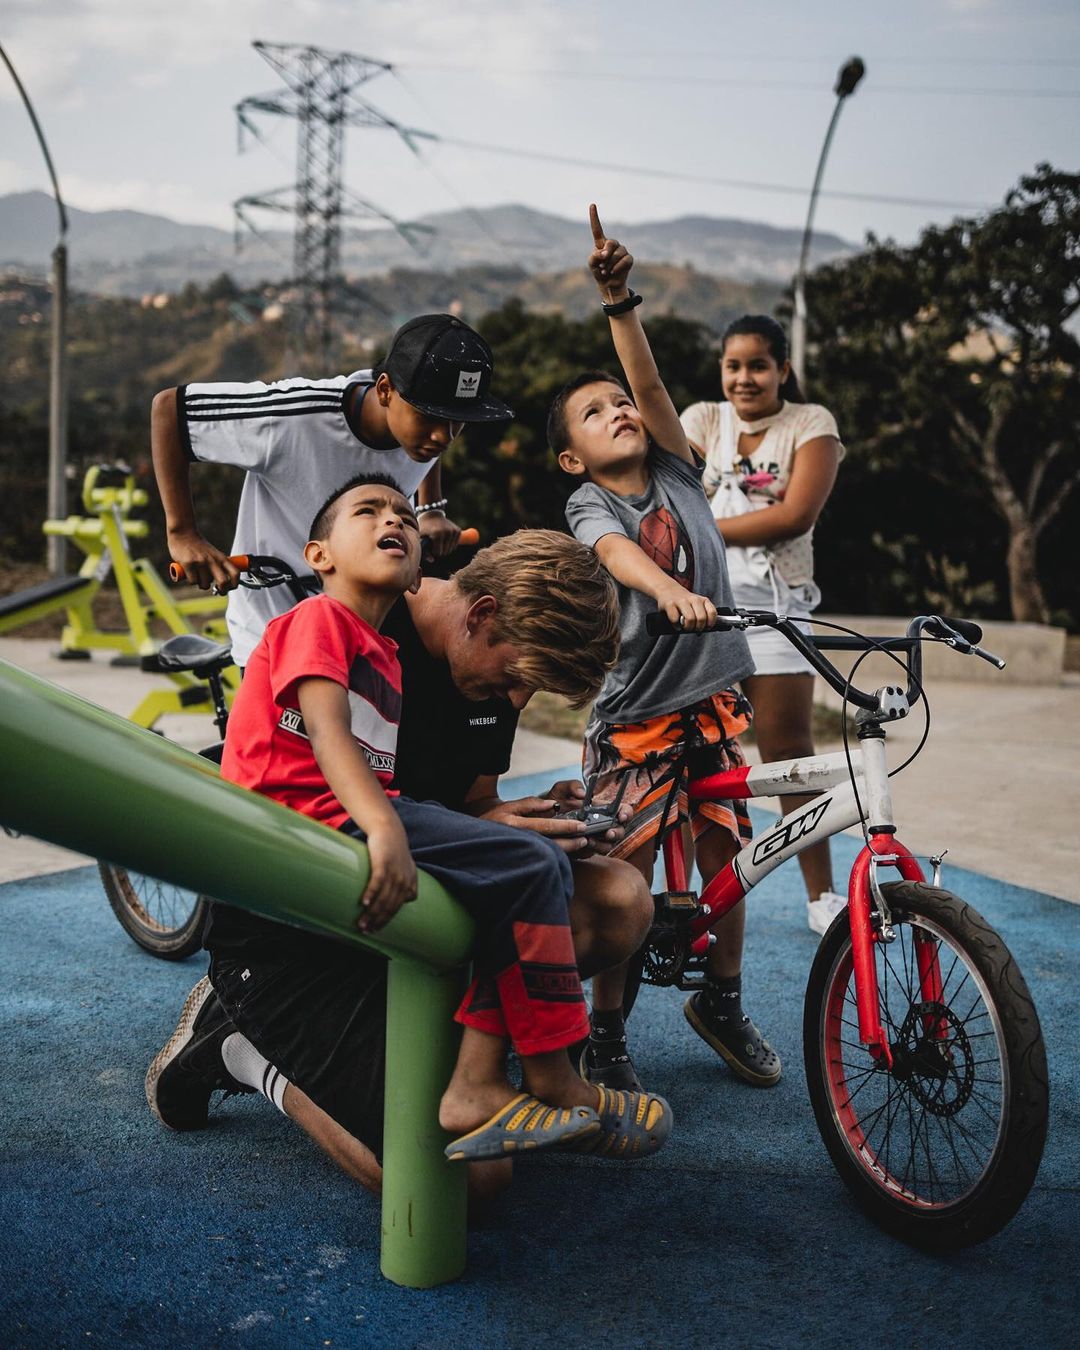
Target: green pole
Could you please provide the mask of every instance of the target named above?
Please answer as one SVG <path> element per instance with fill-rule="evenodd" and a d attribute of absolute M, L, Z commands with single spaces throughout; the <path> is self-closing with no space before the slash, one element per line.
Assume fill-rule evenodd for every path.
<path fill-rule="evenodd" d="M 358 899 L 368 879 L 368 853 L 361 844 L 267 799 L 222 781 L 210 763 L 72 694 L 0 660 L 0 739 L 4 766 L 0 778 L 0 824 L 95 857 L 101 857 L 278 920 L 372 948 L 390 957 L 389 978 L 382 1265 L 389 1278 L 419 1288 L 454 1278 L 464 1268 L 464 1172 L 445 1163 L 436 1107 L 453 1063 L 455 1030 L 450 1018 L 472 942 L 472 921 L 438 883 L 421 872 L 419 896 L 372 939 L 355 929 Z"/>
<path fill-rule="evenodd" d="M 462 992 L 462 980 L 454 972 L 442 973 L 402 957 L 389 963 L 384 1124 L 381 1270 L 388 1279 L 408 1287 L 428 1287 L 454 1279 L 464 1271 L 466 1252 L 466 1165 L 447 1163 L 443 1150 L 450 1137 L 438 1127 L 438 1103 L 455 1061 L 460 1036 L 452 1018 Z"/>

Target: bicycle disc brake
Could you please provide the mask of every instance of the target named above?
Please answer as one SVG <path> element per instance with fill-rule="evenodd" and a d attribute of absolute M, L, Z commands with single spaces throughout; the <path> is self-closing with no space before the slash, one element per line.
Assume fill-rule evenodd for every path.
<path fill-rule="evenodd" d="M 939 1117 L 953 1117 L 966 1105 L 972 1094 L 975 1077 L 972 1045 L 961 1022 L 952 1009 L 938 1002 L 930 1001 L 912 1004 L 891 1048 L 893 1055 L 892 1077 L 908 1085 L 912 1093 L 928 1112 Z"/>

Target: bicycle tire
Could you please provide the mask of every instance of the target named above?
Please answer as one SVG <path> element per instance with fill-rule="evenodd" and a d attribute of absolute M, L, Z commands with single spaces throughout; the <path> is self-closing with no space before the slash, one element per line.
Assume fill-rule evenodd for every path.
<path fill-rule="evenodd" d="M 98 861 L 99 873 L 109 903 L 119 923 L 138 946 L 159 959 L 174 961 L 184 960 L 200 949 L 208 902 L 206 897 L 111 863 Z"/>
<path fill-rule="evenodd" d="M 1045 1051 L 1037 1012 L 1019 968 L 1001 938 L 972 907 L 949 892 L 921 883 L 902 881 L 883 885 L 897 940 L 874 945 L 879 984 L 879 1011 L 896 1060 L 891 1071 L 873 1059 L 859 1041 L 847 911 L 838 916 L 821 941 L 808 983 L 804 1011 L 804 1056 L 808 1086 L 817 1126 L 836 1169 L 862 1209 L 885 1230 L 915 1246 L 934 1251 L 956 1250 L 985 1240 L 1009 1223 L 1034 1185 L 1046 1137 L 1049 1094 Z M 928 1000 L 919 987 L 915 943 L 936 942 L 941 988 Z"/>

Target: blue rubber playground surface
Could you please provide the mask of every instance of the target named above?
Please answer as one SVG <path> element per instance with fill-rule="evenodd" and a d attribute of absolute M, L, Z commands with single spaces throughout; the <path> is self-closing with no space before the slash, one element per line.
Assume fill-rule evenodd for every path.
<path fill-rule="evenodd" d="M 640 1165 L 620 1165 L 551 1154 L 519 1163 L 514 1188 L 488 1225 L 470 1232 L 467 1273 L 455 1284 L 420 1292 L 396 1288 L 379 1275 L 379 1205 L 320 1155 L 301 1132 L 261 1098 L 215 1099 L 210 1130 L 170 1135 L 151 1116 L 142 1097 L 145 1068 L 173 1027 L 185 994 L 205 970 L 201 955 L 174 966 L 141 954 L 112 918 L 93 867 L 0 885 L 0 1341 L 6 1346 L 182 1346 L 591 1347 L 649 1342 L 687 1346 L 913 1346 L 1076 1345 L 1080 1258 L 1080 1072 L 1075 993 L 1080 962 L 1080 907 L 946 866 L 944 880 L 998 927 L 1019 962 L 1039 1007 L 1051 1070 L 1051 1132 L 1036 1187 L 1013 1224 L 980 1247 L 946 1258 L 923 1255 L 885 1236 L 857 1211 L 828 1161 L 807 1102 L 801 1056 L 802 996 L 816 941 L 806 928 L 800 875 L 792 862 L 775 873 L 751 898 L 745 1001 L 784 1059 L 783 1083 L 767 1092 L 738 1085 L 684 1022 L 679 991 L 645 989 L 630 1024 L 635 1055 L 646 1082 L 673 1102 L 677 1128 L 664 1152 Z M 833 843 L 839 876 L 856 855 L 856 840 Z M 517 781 L 518 795 L 546 788 L 550 773 Z"/>

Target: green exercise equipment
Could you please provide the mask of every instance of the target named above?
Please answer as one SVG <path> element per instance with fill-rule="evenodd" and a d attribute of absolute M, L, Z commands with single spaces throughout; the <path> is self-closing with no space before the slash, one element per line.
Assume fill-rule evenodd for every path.
<path fill-rule="evenodd" d="M 368 856 L 364 845 L 254 793 L 222 781 L 209 762 L 43 680 L 0 660 L 0 741 L 4 746 L 5 770 L 0 776 L 0 824 L 91 856 L 101 857 L 266 916 L 380 951 L 389 959 L 381 1269 L 388 1279 L 409 1287 L 429 1287 L 454 1279 L 465 1270 L 466 1169 L 446 1162 L 441 1152 L 448 1138 L 438 1127 L 437 1104 L 453 1067 L 458 1037 L 451 1016 L 462 990 L 473 937 L 472 921 L 439 884 L 421 872 L 419 896 L 376 935 L 360 935 L 354 926 L 358 900 L 368 880 Z"/>

